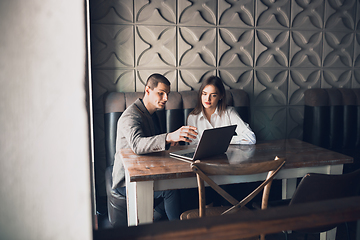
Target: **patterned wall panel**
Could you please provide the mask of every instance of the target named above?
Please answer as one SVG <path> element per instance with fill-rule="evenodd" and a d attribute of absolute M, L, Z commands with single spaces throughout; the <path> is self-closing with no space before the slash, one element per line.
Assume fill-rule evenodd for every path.
<path fill-rule="evenodd" d="M 176 28 L 172 26 L 136 26 L 136 34 L 135 41 L 136 45 L 135 52 L 136 66 L 143 69 L 146 68 L 148 69 L 174 67 L 176 66 Z"/>
<path fill-rule="evenodd" d="M 315 0 L 311 1 L 305 0 L 296 0 L 292 2 L 292 10 L 291 14 L 292 18 L 292 28 L 295 29 L 316 30 L 323 29 L 324 13 L 324 0 Z"/>
<path fill-rule="evenodd" d="M 295 68 L 304 67 L 322 67 L 322 42 L 323 36 L 322 32 L 312 31 L 307 31 L 302 30 L 302 31 L 291 31 L 290 48 L 290 66 Z"/>
<path fill-rule="evenodd" d="M 360 86 L 360 69 L 355 69 L 354 72 L 354 76 L 353 76 L 354 78 L 352 87 L 355 88 L 359 88 Z"/>
<path fill-rule="evenodd" d="M 154 72 L 164 74 L 171 82 L 171 91 L 197 90 L 203 79 L 210 75 L 217 75 L 222 78 L 227 89 L 243 89 L 248 93 L 251 100 L 251 117 L 250 124 L 259 140 L 287 138 L 302 138 L 302 130 L 304 95 L 306 89 L 318 87 L 323 88 L 335 87 L 342 88 L 351 88 L 360 87 L 360 2 L 356 0 L 208 0 L 90 0 L 91 14 L 91 48 L 95 126 L 95 153 L 98 190 L 103 187 L 102 172 L 105 168 L 103 125 L 103 97 L 108 92 L 115 91 L 124 92 L 143 91 L 147 77 Z"/>
<path fill-rule="evenodd" d="M 270 1 L 268 0 L 257 0 L 256 18 L 257 26 L 262 28 L 275 29 L 273 28 L 281 29 L 288 28 L 290 24 L 290 5 L 291 1 L 285 0 Z"/>
<path fill-rule="evenodd" d="M 93 68 L 130 68 L 134 67 L 134 40 L 133 27 L 125 25 L 113 25 L 104 24 L 100 25 L 95 25 L 92 29 L 92 33 L 91 37 L 92 41 L 92 64 Z"/>
<path fill-rule="evenodd" d="M 223 27 L 246 28 L 251 28 L 255 26 L 255 2 L 257 1 L 251 0 L 245 0 L 241 1 L 233 0 L 219 0 L 219 17 L 218 24 Z"/>
<path fill-rule="evenodd" d="M 355 28 L 355 23 L 354 21 L 356 17 L 357 6 L 356 5 L 357 0 L 347 0 L 343 1 L 333 0 L 328 0 L 323 2 L 325 2 L 325 10 L 326 8 L 325 17 L 325 28 L 327 29 L 331 29 L 344 30 L 342 29 L 350 30 L 354 30 Z"/>
<path fill-rule="evenodd" d="M 256 133 L 257 139 L 265 140 L 282 139 L 286 138 L 287 114 L 286 107 L 254 107 L 252 109 L 253 125 L 253 129 Z"/>
<path fill-rule="evenodd" d="M 324 40 L 324 56 L 323 67 L 351 67 L 352 65 L 354 46 L 354 41 L 353 43 L 354 38 L 353 33 L 343 32 L 325 32 Z"/>
<path fill-rule="evenodd" d="M 277 106 L 286 105 L 287 99 L 287 95 L 289 71 L 286 69 L 264 69 L 262 70 L 257 70 L 255 74 L 254 93 L 254 99 L 253 103 L 257 106 Z"/>
<path fill-rule="evenodd" d="M 249 67 L 253 67 L 254 57 L 254 30 L 250 29 L 230 28 L 220 28 L 218 34 L 219 38 L 218 51 L 219 59 L 218 64 L 219 68 L 230 68 Z"/>
<path fill-rule="evenodd" d="M 91 24 L 128 24 L 134 22 L 133 0 L 90 0 L 91 16 Z"/>
<path fill-rule="evenodd" d="M 214 26 L 217 24 L 217 0 L 194 0 L 190 1 L 178 1 L 178 22 L 180 25 L 195 26 L 207 26 L 205 27 Z M 177 1 L 172 1 L 175 2 Z"/>
<path fill-rule="evenodd" d="M 287 116 L 286 115 L 287 122 L 286 127 L 287 125 L 286 132 L 286 138 L 291 138 L 302 139 L 303 137 L 303 133 L 302 124 L 303 118 L 304 106 L 291 106 L 293 107 L 288 107 Z"/>
<path fill-rule="evenodd" d="M 216 28 L 196 27 L 179 27 L 179 39 L 178 43 L 179 47 L 179 68 L 216 68 L 216 48 L 217 38 Z"/>
<path fill-rule="evenodd" d="M 322 74 L 320 69 L 311 69 L 304 68 L 300 69 L 292 69 L 290 72 L 288 90 L 288 104 L 292 106 L 298 105 L 302 105 L 304 104 L 304 100 L 303 99 L 305 90 L 311 88 L 320 88 L 321 78 Z"/>
<path fill-rule="evenodd" d="M 134 1 L 135 9 L 135 13 L 136 23 L 140 24 L 153 25 L 161 25 L 176 24 L 176 1 L 167 1 L 155 0 L 153 1 L 139 0 Z"/>
<path fill-rule="evenodd" d="M 242 89 L 246 91 L 247 92 L 253 92 L 254 84 L 254 70 L 251 68 L 233 68 L 229 69 L 219 69 L 218 74 L 218 76 L 222 79 L 224 83 L 226 88 Z"/>
<path fill-rule="evenodd" d="M 268 67 L 272 68 L 283 67 L 288 67 L 289 61 L 290 44 L 289 37 L 289 31 L 287 30 L 284 31 L 280 30 L 265 29 L 267 30 L 258 29 L 256 32 L 255 55 L 256 59 L 256 66 L 261 67 Z"/>

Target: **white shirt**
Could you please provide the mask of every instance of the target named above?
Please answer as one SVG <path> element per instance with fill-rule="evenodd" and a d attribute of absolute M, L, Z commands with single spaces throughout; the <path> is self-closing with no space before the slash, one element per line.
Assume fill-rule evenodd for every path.
<path fill-rule="evenodd" d="M 220 117 L 219 113 L 217 108 L 211 116 L 210 123 L 202 112 L 196 115 L 192 114 L 188 116 L 188 120 L 187 125 L 196 127 L 198 133 L 197 138 L 193 140 L 190 144 L 197 144 L 199 141 L 205 129 L 211 129 L 211 128 L 227 126 L 232 125 L 237 125 L 236 132 L 237 135 L 232 137 L 231 144 L 256 144 L 256 138 L 254 132 L 250 128 L 248 124 L 243 121 L 237 112 L 234 108 L 229 106 Z"/>

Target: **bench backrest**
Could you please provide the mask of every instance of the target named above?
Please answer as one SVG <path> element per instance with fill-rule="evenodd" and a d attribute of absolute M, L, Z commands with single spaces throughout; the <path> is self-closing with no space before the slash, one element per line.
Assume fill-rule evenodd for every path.
<path fill-rule="evenodd" d="M 360 89 L 339 89 L 334 88 L 330 89 L 306 89 L 304 98 L 305 102 L 303 133 L 303 140 L 325 148 L 337 150 L 338 149 L 345 149 L 360 148 Z"/>

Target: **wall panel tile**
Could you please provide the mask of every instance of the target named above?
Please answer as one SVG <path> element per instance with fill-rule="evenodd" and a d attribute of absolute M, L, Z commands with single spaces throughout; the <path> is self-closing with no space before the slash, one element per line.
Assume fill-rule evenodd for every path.
<path fill-rule="evenodd" d="M 93 83 L 97 84 L 95 89 L 93 90 L 97 92 L 97 89 L 101 89 L 103 90 L 99 92 L 99 94 L 103 94 L 108 91 L 111 92 L 131 92 L 135 91 L 135 83 L 134 81 L 135 77 L 134 70 L 127 69 L 123 70 L 106 70 L 100 69 L 102 70 L 93 70 Z"/>
<path fill-rule="evenodd" d="M 293 106 L 288 108 L 287 117 L 287 128 L 286 132 L 287 134 L 286 138 L 290 138 L 301 139 L 303 138 L 303 128 L 304 110 L 304 106 Z"/>
<path fill-rule="evenodd" d="M 324 54 L 323 67 L 351 67 L 353 63 L 354 41 L 354 34 L 351 32 L 325 32 L 324 41 Z"/>
<path fill-rule="evenodd" d="M 182 68 L 197 68 L 212 67 L 216 67 L 217 63 L 216 58 L 216 48 L 217 44 L 216 33 L 216 28 L 192 27 L 180 27 L 179 30 L 178 49 L 179 47 L 179 66 Z"/>
<path fill-rule="evenodd" d="M 288 67 L 289 61 L 289 52 L 290 48 L 289 39 L 289 31 L 271 30 L 256 30 L 255 51 L 256 63 L 255 65 L 259 67 Z"/>
<path fill-rule="evenodd" d="M 356 8 L 357 10 L 355 18 L 356 20 L 356 30 L 360 30 L 360 3 L 358 2 L 355 4 L 357 5 Z"/>
<path fill-rule="evenodd" d="M 161 25 L 176 24 L 176 18 L 177 20 L 176 11 L 176 0 L 170 0 L 166 1 L 160 0 L 154 0 L 150 1 L 146 0 L 134 0 L 135 6 L 135 14 L 136 12 L 135 19 L 136 23 L 140 24 L 153 25 Z"/>
<path fill-rule="evenodd" d="M 328 0 L 326 1 L 325 2 L 325 8 L 326 10 L 325 15 L 326 19 L 325 28 L 328 29 L 333 29 L 344 30 L 342 29 L 354 30 L 355 28 L 355 22 L 356 4 L 357 0 L 347 0 L 343 1 L 333 0 Z"/>
<path fill-rule="evenodd" d="M 338 88 L 351 88 L 352 70 L 350 69 L 345 69 L 341 68 L 343 69 L 324 69 L 323 74 L 323 81 L 321 85 L 322 88 L 333 88 L 331 87 Z"/>
<path fill-rule="evenodd" d="M 278 0 L 274 1 L 262 0 L 257 0 L 256 18 L 256 23 L 257 27 L 264 28 L 270 28 L 268 29 L 277 28 L 288 28 L 290 25 L 290 1 L 286 0 Z"/>
<path fill-rule="evenodd" d="M 359 70 L 358 68 L 354 70 L 353 82 L 351 87 L 354 88 L 360 88 L 360 68 Z"/>
<path fill-rule="evenodd" d="M 360 30 L 357 30 L 359 31 L 355 34 L 354 49 L 354 67 L 360 67 Z"/>
<path fill-rule="evenodd" d="M 253 124 L 252 128 L 256 135 L 258 140 L 267 140 L 282 139 L 286 138 L 286 131 L 287 113 L 286 108 L 282 107 L 267 107 L 269 108 L 261 107 L 254 107 L 253 110 Z"/>
<path fill-rule="evenodd" d="M 206 26 L 208 27 L 217 25 L 217 0 L 179 0 L 178 3 L 178 23 L 182 25 L 193 26 Z"/>
<path fill-rule="evenodd" d="M 220 28 L 218 36 L 219 36 L 219 41 L 218 50 L 219 60 L 218 65 L 220 68 L 227 67 L 252 67 L 254 63 L 254 30 L 250 30 L 234 28 Z"/>
<path fill-rule="evenodd" d="M 252 68 L 232 68 L 228 69 L 221 69 L 218 71 L 218 75 L 223 81 L 226 86 L 232 89 L 241 89 L 246 91 L 249 95 L 250 96 L 252 96 L 253 92 L 254 80 L 254 72 Z"/>
<path fill-rule="evenodd" d="M 322 78 L 321 70 L 317 69 L 292 69 L 291 71 L 290 69 L 289 84 L 289 93 L 288 104 L 291 105 L 303 105 L 304 103 L 304 93 L 307 89 L 312 88 L 320 88 L 321 84 L 321 76 Z"/>
<path fill-rule="evenodd" d="M 257 1 L 251 0 L 244 0 L 240 1 L 234 0 L 219 0 L 219 26 L 226 26 L 231 27 L 240 28 L 255 27 L 255 2 Z"/>
<path fill-rule="evenodd" d="M 130 25 L 119 25 L 97 24 L 92 26 L 91 30 L 92 48 L 92 66 L 95 68 L 113 68 L 115 67 L 130 68 L 134 66 L 134 40 L 133 27 Z"/>
<path fill-rule="evenodd" d="M 311 1 L 305 0 L 292 0 L 292 9 L 291 13 L 292 21 L 292 28 L 294 29 L 315 30 L 319 30 L 323 28 L 324 16 L 324 0 L 315 0 Z"/>
<path fill-rule="evenodd" d="M 279 106 L 287 104 L 287 95 L 289 72 L 287 69 L 268 69 L 264 70 L 255 70 L 254 97 L 254 104 L 257 106 Z"/>
<path fill-rule="evenodd" d="M 136 63 L 137 66 L 143 68 L 153 68 L 176 67 L 176 28 L 172 26 L 137 26 L 136 29 L 135 45 Z"/>
<path fill-rule="evenodd" d="M 290 67 L 321 67 L 322 63 L 322 58 L 321 60 L 322 52 L 322 32 L 310 31 L 292 31 L 290 41 Z"/>
<path fill-rule="evenodd" d="M 175 69 L 159 69 L 153 68 L 155 69 L 138 70 L 136 76 L 136 88 L 135 92 L 144 92 L 147 79 L 150 75 L 154 73 L 158 73 L 163 75 L 170 81 L 171 85 L 171 91 L 178 91 L 177 86 L 177 70 Z"/>
<path fill-rule="evenodd" d="M 179 74 L 178 91 L 194 90 L 198 90 L 200 87 L 202 80 L 212 75 L 216 75 L 216 70 L 213 68 L 206 69 L 202 69 L 198 68 L 200 69 L 183 69 L 179 70 Z"/>
<path fill-rule="evenodd" d="M 134 18 L 133 5 L 133 0 L 105 0 L 107 1 L 101 0 L 90 0 L 90 8 L 91 22 L 99 24 L 127 24 L 132 23 Z"/>

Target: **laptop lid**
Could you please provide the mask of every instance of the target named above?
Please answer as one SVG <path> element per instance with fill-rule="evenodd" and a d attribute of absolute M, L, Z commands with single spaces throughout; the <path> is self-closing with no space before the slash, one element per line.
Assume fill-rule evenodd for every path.
<path fill-rule="evenodd" d="M 228 147 L 235 132 L 237 125 L 231 125 L 229 126 L 221 127 L 209 129 L 204 130 L 200 140 L 195 150 L 192 148 L 174 152 L 170 152 L 170 156 L 184 158 L 190 160 L 195 160 L 202 159 L 223 154 L 227 151 Z M 195 152 L 192 157 L 187 156 L 192 152 Z"/>

